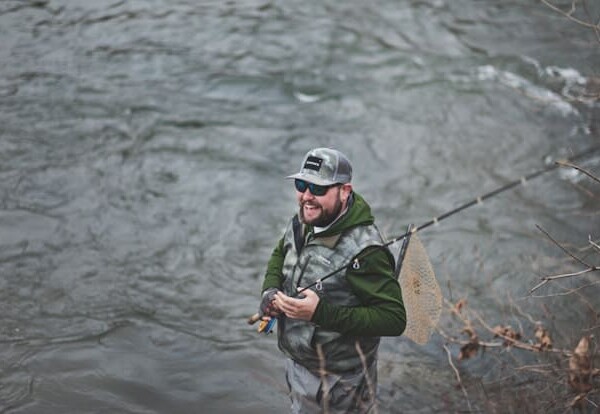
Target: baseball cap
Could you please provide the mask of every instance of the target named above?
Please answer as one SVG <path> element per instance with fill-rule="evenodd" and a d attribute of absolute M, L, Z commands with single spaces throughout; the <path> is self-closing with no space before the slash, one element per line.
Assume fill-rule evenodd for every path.
<path fill-rule="evenodd" d="M 322 186 L 326 186 L 340 183 L 341 184 L 350 183 L 352 176 L 352 167 L 350 162 L 344 154 L 334 149 L 328 148 L 317 148 L 309 151 L 305 156 L 302 162 L 300 171 L 296 174 L 285 177 L 291 179 L 299 179 Z"/>

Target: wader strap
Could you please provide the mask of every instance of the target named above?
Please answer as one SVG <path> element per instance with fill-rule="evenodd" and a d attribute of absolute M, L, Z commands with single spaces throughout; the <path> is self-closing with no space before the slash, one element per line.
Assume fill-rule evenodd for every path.
<path fill-rule="evenodd" d="M 294 242 L 297 254 L 299 255 L 303 247 L 304 243 L 304 236 L 303 227 L 297 215 L 295 215 L 292 221 L 292 227 L 294 239 Z"/>

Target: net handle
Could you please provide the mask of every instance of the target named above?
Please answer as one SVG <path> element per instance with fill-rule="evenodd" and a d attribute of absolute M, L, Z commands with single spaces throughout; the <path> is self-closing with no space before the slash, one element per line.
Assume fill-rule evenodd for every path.
<path fill-rule="evenodd" d="M 415 227 L 412 223 L 408 225 L 406 233 L 408 235 L 403 239 L 403 243 L 399 252 L 396 263 L 395 272 L 395 277 L 397 281 L 400 275 L 401 270 L 411 236 Z"/>

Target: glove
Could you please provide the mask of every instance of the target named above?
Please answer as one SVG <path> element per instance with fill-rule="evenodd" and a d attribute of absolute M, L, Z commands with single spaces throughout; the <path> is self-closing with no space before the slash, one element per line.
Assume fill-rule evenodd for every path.
<path fill-rule="evenodd" d="M 274 295 L 281 290 L 277 288 L 269 288 L 263 292 L 261 302 L 259 308 L 259 315 L 262 319 L 263 316 L 273 316 L 272 314 L 273 312 L 277 313 L 277 312 L 273 305 Z"/>

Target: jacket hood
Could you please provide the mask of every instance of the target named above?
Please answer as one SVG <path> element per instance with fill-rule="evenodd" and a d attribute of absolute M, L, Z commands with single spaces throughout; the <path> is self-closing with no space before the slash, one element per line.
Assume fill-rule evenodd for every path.
<path fill-rule="evenodd" d="M 353 190 L 351 204 L 345 214 L 328 229 L 318 234 L 318 237 L 323 237 L 330 236 L 341 233 L 350 228 L 360 225 L 369 225 L 374 223 L 374 217 L 371 212 L 371 208 L 364 199 L 364 198 L 354 191 Z"/>

